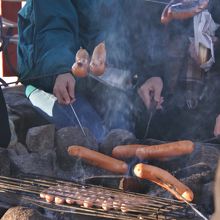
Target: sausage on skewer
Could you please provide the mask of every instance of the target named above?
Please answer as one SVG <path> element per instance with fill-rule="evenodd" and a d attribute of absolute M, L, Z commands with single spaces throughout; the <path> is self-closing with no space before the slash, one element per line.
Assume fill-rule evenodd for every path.
<path fill-rule="evenodd" d="M 88 75 L 89 69 L 89 62 L 90 60 L 88 52 L 84 49 L 80 48 L 76 54 L 75 61 L 75 62 L 72 67 L 72 71 L 73 75 L 75 75 L 77 77 L 86 77 Z"/>
<path fill-rule="evenodd" d="M 192 191 L 185 185 L 178 180 L 168 172 L 160 168 L 153 166 L 140 163 L 141 164 L 137 164 L 134 168 L 134 174 L 138 177 L 142 179 L 146 179 L 151 181 L 164 188 L 174 195 L 177 199 L 182 200 L 192 201 L 194 196 Z"/>
<path fill-rule="evenodd" d="M 105 70 L 106 66 L 106 52 L 105 43 L 103 42 L 96 46 L 93 52 L 90 64 L 90 70 L 94 75 L 99 76 L 103 74 Z"/>

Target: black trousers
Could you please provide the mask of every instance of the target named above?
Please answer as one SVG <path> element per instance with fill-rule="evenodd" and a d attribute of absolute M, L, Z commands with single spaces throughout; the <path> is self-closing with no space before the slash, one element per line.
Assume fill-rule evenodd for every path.
<path fill-rule="evenodd" d="M 4 97 L 2 91 L 1 86 L 0 89 L 0 147 L 7 147 L 10 141 L 11 135 L 9 124 L 8 115 L 6 106 Z"/>

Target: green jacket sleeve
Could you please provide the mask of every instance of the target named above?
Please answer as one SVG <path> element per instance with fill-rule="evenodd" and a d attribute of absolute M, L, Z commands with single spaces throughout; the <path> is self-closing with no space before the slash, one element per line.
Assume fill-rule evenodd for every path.
<path fill-rule="evenodd" d="M 76 53 L 80 46 L 86 47 L 90 47 L 91 39 L 98 38 L 100 29 L 94 27 L 99 25 L 97 24 L 94 10 L 96 7 L 92 4 L 97 4 L 97 2 L 93 0 L 79 0 L 73 1 L 67 0 L 63 1 L 59 0 L 28 0 L 25 6 L 20 11 L 18 15 L 18 28 L 19 32 L 18 55 L 18 69 L 20 74 L 20 78 L 24 84 L 31 84 L 46 91 L 51 92 L 53 88 L 56 77 L 59 74 L 70 72 Z M 89 39 L 87 41 L 80 39 L 83 32 L 83 37 Z M 95 25 L 91 29 L 90 26 Z M 90 1 L 91 6 L 88 5 Z"/>

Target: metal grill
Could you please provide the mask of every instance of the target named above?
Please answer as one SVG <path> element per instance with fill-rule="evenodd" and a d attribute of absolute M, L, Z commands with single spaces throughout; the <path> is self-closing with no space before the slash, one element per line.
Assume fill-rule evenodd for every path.
<path fill-rule="evenodd" d="M 19 195 L 22 195 L 22 199 L 35 205 L 51 210 L 55 211 L 79 214 L 83 215 L 99 217 L 111 219 L 119 219 L 123 220 L 138 219 L 154 220 L 156 219 L 160 220 L 165 219 L 169 220 L 182 219 L 198 219 L 189 207 L 184 203 L 174 200 L 144 195 L 142 194 L 123 192 L 119 190 L 105 187 L 86 184 L 86 185 L 79 183 L 45 177 L 28 177 L 16 178 L 0 176 L 0 192 Z M 54 195 L 60 195 L 60 188 L 64 190 L 68 187 L 68 189 L 74 188 L 83 189 L 91 193 L 102 192 L 106 195 L 112 198 L 116 197 L 116 196 L 127 200 L 126 204 L 129 210 L 125 213 L 120 210 L 111 209 L 106 211 L 95 205 L 89 209 L 82 206 L 76 205 L 61 204 L 49 203 L 47 202 L 39 196 L 40 193 L 47 190 L 52 187 L 54 189 L 52 193 Z M 140 199 L 143 203 L 137 203 Z"/>

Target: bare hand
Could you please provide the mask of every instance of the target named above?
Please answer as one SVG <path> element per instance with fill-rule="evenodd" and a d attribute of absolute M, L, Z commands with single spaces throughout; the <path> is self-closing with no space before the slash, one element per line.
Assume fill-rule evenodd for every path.
<path fill-rule="evenodd" d="M 66 73 L 57 76 L 53 90 L 53 93 L 57 98 L 59 104 L 65 104 L 67 105 L 75 101 L 75 80 L 71 73 Z"/>
<path fill-rule="evenodd" d="M 219 136 L 220 134 L 220 114 L 219 114 L 216 119 L 215 127 L 214 130 L 214 134 L 215 136 Z"/>
<path fill-rule="evenodd" d="M 159 77 L 152 77 L 146 81 L 138 90 L 138 93 L 143 101 L 146 107 L 149 109 L 151 108 L 152 100 L 156 102 L 157 103 L 157 107 L 155 108 L 159 109 L 163 107 L 161 105 L 163 101 L 163 97 L 161 97 L 161 93 L 163 88 L 163 82 L 161 78 Z"/>

